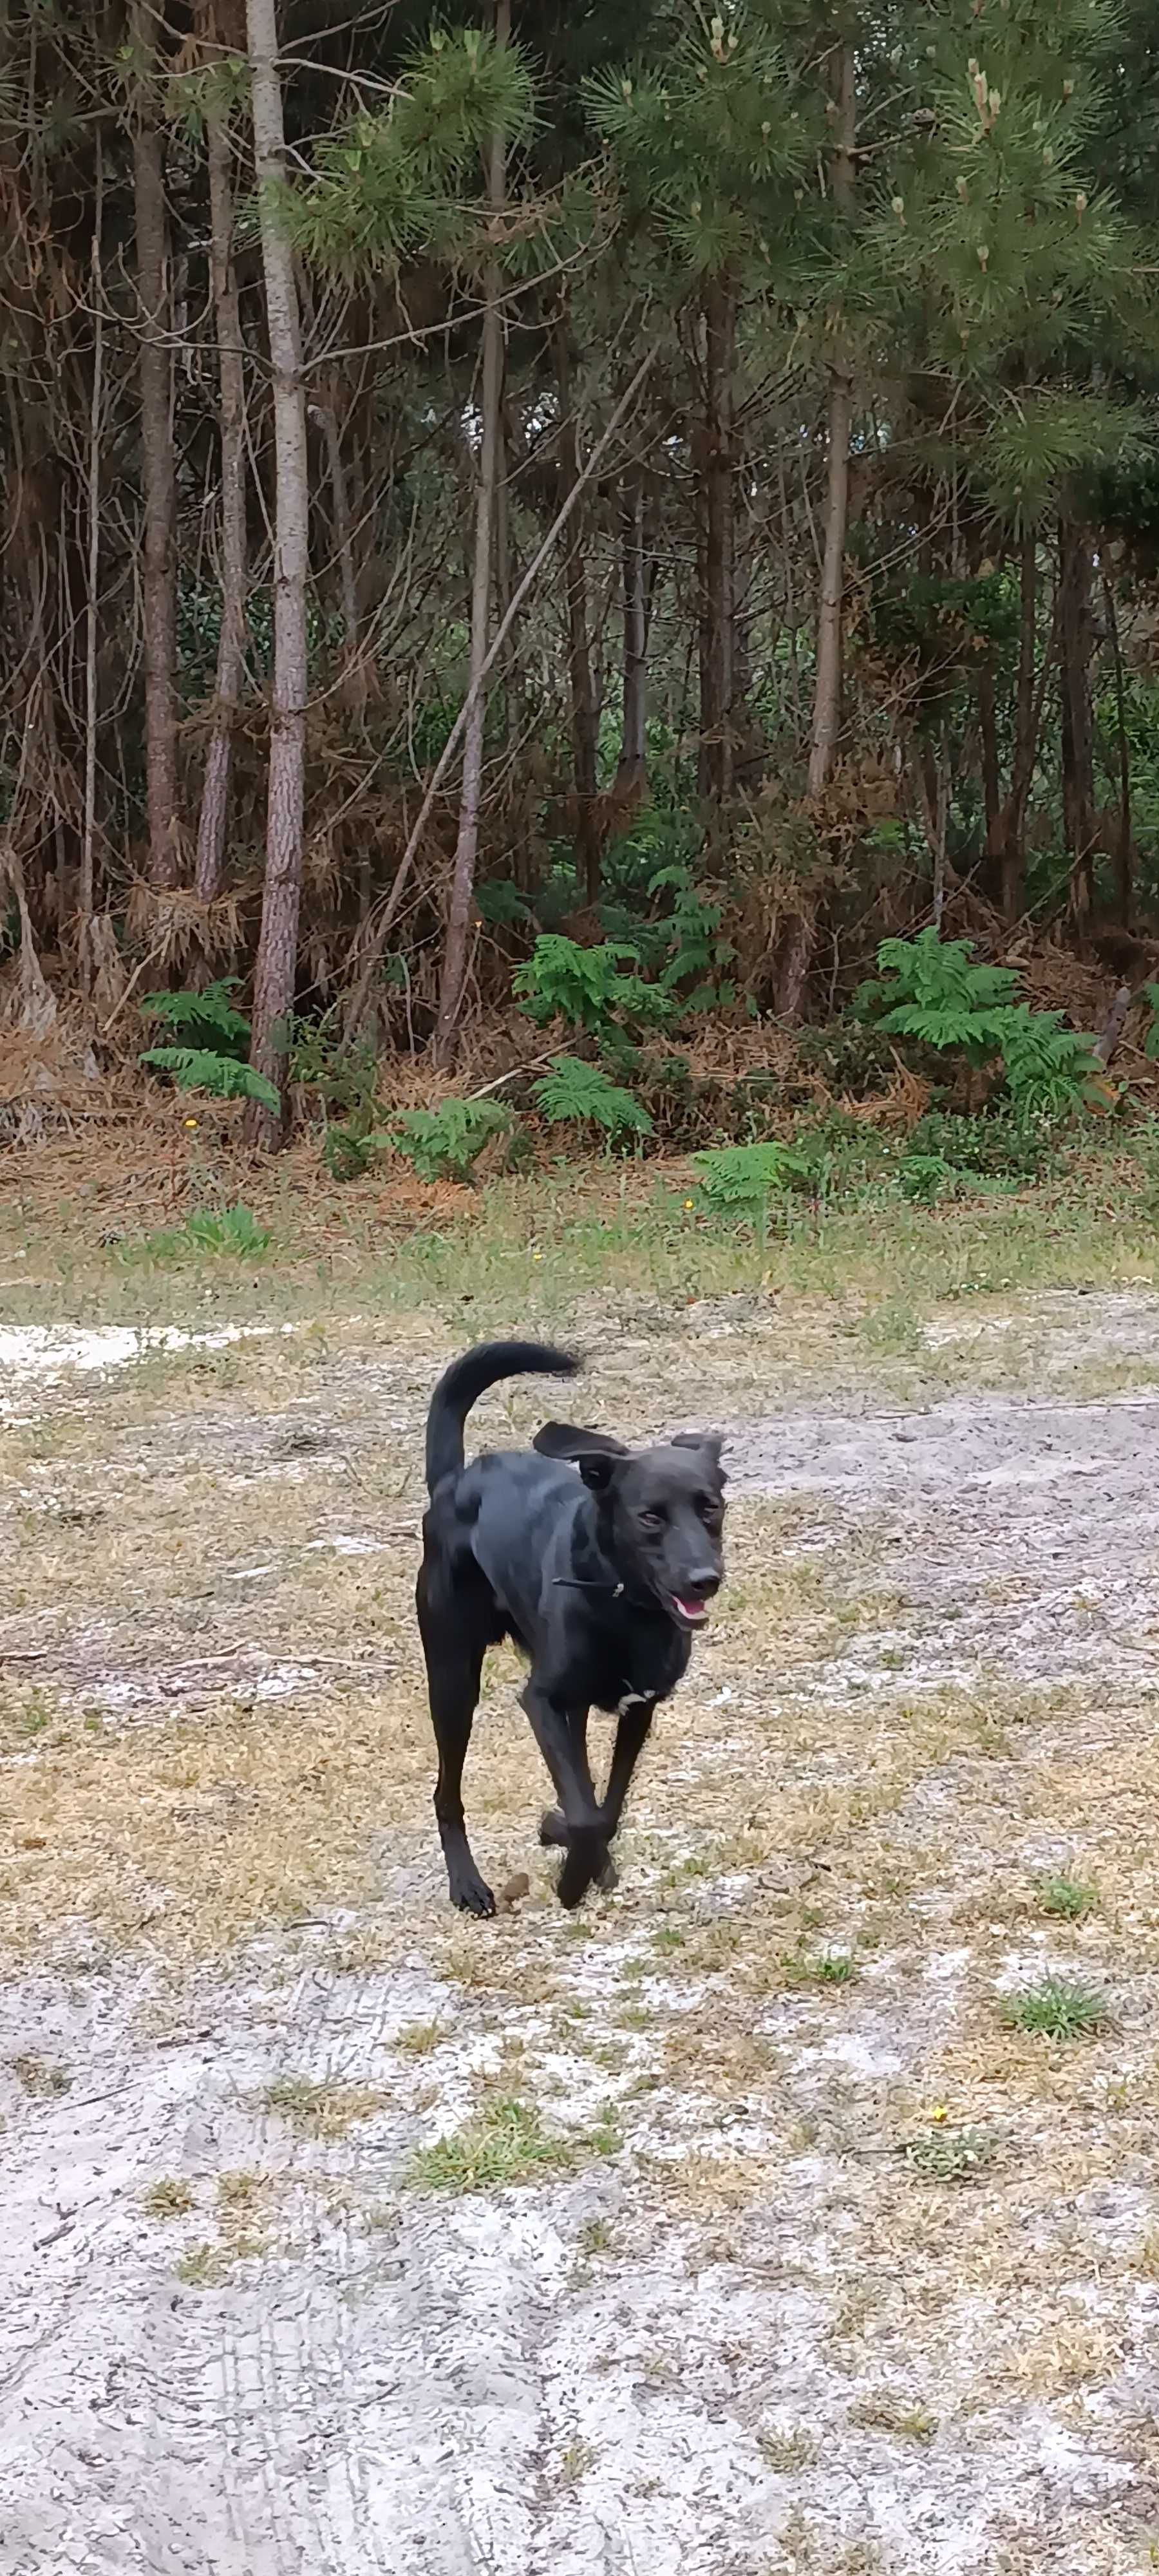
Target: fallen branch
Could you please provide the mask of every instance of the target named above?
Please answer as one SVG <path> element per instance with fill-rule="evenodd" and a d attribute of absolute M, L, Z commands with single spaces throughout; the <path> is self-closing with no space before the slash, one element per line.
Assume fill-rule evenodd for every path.
<path fill-rule="evenodd" d="M 356 1035 L 365 1012 L 373 981 L 440 787 L 462 739 L 472 713 L 520 611 L 587 483 L 591 480 L 660 351 L 658 341 L 647 351 L 601 436 L 563 502 L 542 543 L 513 594 L 486 655 L 473 680 L 430 779 L 379 920 L 369 944 L 346 1015 L 347 1033 Z"/>

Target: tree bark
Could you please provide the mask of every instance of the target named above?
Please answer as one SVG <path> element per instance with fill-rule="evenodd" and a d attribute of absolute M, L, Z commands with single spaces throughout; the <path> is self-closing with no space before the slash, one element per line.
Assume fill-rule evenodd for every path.
<path fill-rule="evenodd" d="M 157 19 L 149 0 L 135 0 L 131 24 L 137 85 L 133 145 L 136 247 L 140 324 L 141 445 L 144 512 L 143 610 L 149 879 L 158 890 L 175 886 L 179 873 L 176 693 L 175 458 L 171 420 L 171 380 L 168 251 L 163 142 L 153 92 Z"/>
<path fill-rule="evenodd" d="M 578 498 L 571 517 L 564 568 L 567 603 L 574 784 L 576 800 L 576 849 L 587 905 L 594 906 L 599 898 L 601 853 L 597 811 L 599 710 L 593 680 L 589 639 L 585 550 L 586 514 L 582 498 Z M 582 490 L 576 422 L 572 396 L 570 352 L 566 317 L 561 317 L 556 328 L 556 369 L 560 408 L 559 447 L 561 489 L 566 493 Z"/>
<path fill-rule="evenodd" d="M 446 1068 L 456 1052 L 459 1015 L 465 982 L 478 841 L 487 694 L 478 683 L 487 659 L 490 622 L 493 533 L 499 457 L 504 346 L 504 327 L 500 300 L 501 282 L 496 261 L 488 261 L 484 281 L 481 453 L 477 491 L 469 669 L 475 696 L 465 734 L 458 830 L 433 1054 L 437 1064 Z M 487 203 L 494 214 L 502 211 L 506 192 L 506 147 L 503 133 L 492 135 L 488 159 Z M 500 49 L 508 43 L 511 20 L 511 0 L 495 0 L 494 39 Z"/>
<path fill-rule="evenodd" d="M 284 1140 L 288 1116 L 284 1079 L 295 990 L 302 873 L 307 689 L 308 457 L 299 307 L 291 246 L 278 225 L 268 191 L 286 175 L 276 0 L 246 0 L 256 174 L 260 193 L 260 230 L 273 393 L 276 488 L 274 550 L 274 654 L 264 890 L 252 1019 L 251 1065 L 281 1088 L 282 1106 L 276 1115 L 255 1102 L 248 1105 L 246 1127 L 250 1141 L 272 1147 Z"/>
<path fill-rule="evenodd" d="M 730 798 L 733 782 L 734 520 L 734 389 L 736 301 L 727 277 L 714 279 L 705 293 L 705 411 L 703 428 L 702 519 L 703 530 L 700 629 L 700 704 L 698 788 L 701 797 L 721 806 Z"/>
<path fill-rule="evenodd" d="M 1015 922 L 1023 911 L 1025 890 L 1024 836 L 1026 810 L 1036 761 L 1043 694 L 1041 687 L 1036 690 L 1037 540 L 1034 531 L 1026 531 L 1021 540 L 1019 660 L 1016 685 L 1014 740 L 1009 793 L 988 822 L 986 852 L 1000 864 L 1002 913 L 1008 922 Z"/>
<path fill-rule="evenodd" d="M 820 798 L 831 780 L 840 732 L 845 554 L 849 503 L 849 449 L 853 402 L 853 374 L 848 350 L 840 348 L 831 364 L 827 421 L 827 477 L 822 574 L 818 621 L 816 674 L 808 781 L 808 796 Z M 833 168 L 833 201 L 840 215 L 850 217 L 855 203 L 856 71 L 853 45 L 841 46 L 835 60 L 835 98 L 837 110 L 837 144 Z"/>
<path fill-rule="evenodd" d="M 1093 640 L 1091 610 L 1092 555 L 1088 535 L 1078 524 L 1063 516 L 1059 525 L 1059 616 L 1062 790 L 1065 840 L 1070 859 L 1070 911 L 1078 943 L 1085 947 L 1094 907 L 1093 855 L 1096 832 L 1094 812 L 1093 729 L 1089 676 Z"/>
<path fill-rule="evenodd" d="M 222 592 L 213 725 L 207 749 L 198 829 L 195 888 L 199 900 L 208 905 L 218 893 L 223 875 L 228 824 L 233 740 L 241 694 L 244 664 L 247 557 L 245 482 L 245 392 L 240 310 L 233 254 L 233 212 L 228 121 L 219 109 L 210 109 L 205 119 L 210 206 L 210 265 L 219 365 L 220 411 Z"/>
<path fill-rule="evenodd" d="M 646 778 L 647 662 L 649 592 L 643 483 L 638 466 L 633 461 L 621 475 L 619 508 L 623 602 L 623 669 L 621 746 L 616 777 L 617 792 L 642 787 Z"/>
<path fill-rule="evenodd" d="M 1132 853 L 1132 810 L 1130 744 L 1127 730 L 1125 680 L 1120 636 L 1112 582 L 1108 574 L 1103 574 L 1103 595 L 1108 637 L 1111 644 L 1115 687 L 1119 774 L 1119 817 L 1115 861 L 1119 920 L 1122 927 L 1129 930 L 1133 913 L 1134 893 Z"/>
<path fill-rule="evenodd" d="M 827 408 L 827 472 L 821 581 L 817 623 L 816 661 L 807 792 L 810 799 L 822 798 L 832 778 L 841 728 L 845 558 L 849 511 L 850 449 L 854 384 L 851 353 L 842 335 L 830 366 Z M 831 72 L 836 133 L 832 180 L 835 208 L 844 221 L 852 218 L 855 198 L 856 58 L 852 41 L 835 50 Z M 791 1024 L 801 1017 L 816 931 L 814 911 L 805 904 L 789 918 L 778 963 L 774 997 L 777 1014 Z"/>
<path fill-rule="evenodd" d="M 93 309 L 93 340 L 88 469 L 88 551 L 86 613 L 84 813 L 78 897 L 77 948 L 81 990 L 88 996 L 94 979 L 93 922 L 95 903 L 95 856 L 98 699 L 98 588 L 100 553 L 100 482 L 104 338 L 104 296 L 101 253 L 103 205 L 103 155 L 98 134 L 94 220 L 90 268 Z"/>

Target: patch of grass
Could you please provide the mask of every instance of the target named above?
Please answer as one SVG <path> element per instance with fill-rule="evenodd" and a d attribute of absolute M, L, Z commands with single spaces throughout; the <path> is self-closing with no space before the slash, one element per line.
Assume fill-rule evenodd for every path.
<path fill-rule="evenodd" d="M 217 2202 L 224 2218 L 235 2222 L 250 2215 L 267 2194 L 269 2186 L 266 2177 L 248 2170 L 226 2170 L 217 2179 Z"/>
<path fill-rule="evenodd" d="M 1035 1884 L 1039 1908 L 1048 1915 L 1074 1921 L 1082 1920 L 1097 1904 L 1096 1890 L 1064 1872 L 1042 1875 Z"/>
<path fill-rule="evenodd" d="M 34 2052 L 18 2052 L 7 2060 L 11 2071 L 30 2098 L 44 2100 L 58 2098 L 68 2093 L 73 2083 L 71 2072 Z"/>
<path fill-rule="evenodd" d="M 1068 2041 L 1091 2035 L 1108 2022 L 1111 2010 L 1105 1998 L 1095 1990 L 1063 1978 L 1047 1977 L 1040 1983 L 1004 2000 L 1001 2013 L 1008 2026 L 1056 2041 Z"/>
<path fill-rule="evenodd" d="M 191 1213 L 181 1227 L 156 1229 L 134 1243 L 118 1249 L 122 1262 L 162 1266 L 199 1254 L 230 1255 L 238 1259 L 255 1259 L 266 1253 L 273 1241 L 272 1231 L 260 1223 L 248 1207 L 240 1204 L 221 1210 L 198 1210 Z"/>
<path fill-rule="evenodd" d="M 394 2044 L 402 2053 L 415 2057 L 425 2056 L 436 2048 L 444 2034 L 442 2025 L 434 2020 L 406 2025 L 397 2033 Z"/>
<path fill-rule="evenodd" d="M 588 2257 L 608 2252 L 611 2247 L 611 2229 L 607 2219 L 596 2217 L 586 2222 L 579 2234 L 577 2242 L 579 2251 Z"/>
<path fill-rule="evenodd" d="M 928 2442 L 937 2431 L 937 2418 L 923 2406 L 916 2407 L 888 2392 L 870 2394 L 854 2403 L 850 2410 L 850 2420 L 859 2425 L 923 2443 Z"/>
<path fill-rule="evenodd" d="M 265 2105 L 286 2120 L 298 2133 L 329 2142 L 344 2137 L 355 2123 L 371 2117 L 384 2107 L 387 2097 L 379 2089 L 299 2076 L 280 2079 L 269 2087 L 264 2096 Z"/>
<path fill-rule="evenodd" d="M 833 1988 L 847 1985 L 856 1980 L 858 1973 L 856 1962 L 848 1952 L 824 1951 L 810 1955 L 794 1952 L 785 1954 L 781 1963 L 784 1982 L 791 1987 L 810 1987 Z"/>
<path fill-rule="evenodd" d="M 560 2483 L 566 2486 L 575 2486 L 595 2464 L 596 2455 L 591 2445 L 581 2437 L 572 2437 L 565 2446 L 560 2458 L 559 2473 Z"/>
<path fill-rule="evenodd" d="M 764 2428 L 757 2435 L 757 2446 L 763 2460 L 778 2475 L 787 2475 L 811 2465 L 818 2456 L 817 2438 L 802 2427 L 790 2429 Z"/>
<path fill-rule="evenodd" d="M 210 2240 L 202 2240 L 185 2251 L 175 2266 L 177 2278 L 189 2287 L 205 2287 L 213 2285 L 221 2276 L 221 2250 Z"/>
<path fill-rule="evenodd" d="M 929 2134 L 906 2142 L 903 2150 L 907 2166 L 925 2179 L 949 2183 L 959 2183 L 974 2179 L 992 2161 L 996 2151 L 996 2141 L 991 2134 L 977 2127 L 965 2126 L 959 2129 L 936 2129 Z"/>
<path fill-rule="evenodd" d="M 537 2178 L 542 2171 L 563 2169 L 575 2159 L 576 2141 L 545 2129 L 538 2108 L 517 2098 L 500 2099 L 486 2103 L 475 2118 L 429 2147 L 417 2151 L 411 2159 L 406 2176 L 414 2187 L 463 2193 L 501 2189 Z"/>
<path fill-rule="evenodd" d="M 160 2219 L 167 2219 L 187 2214 L 194 2207 L 195 2197 L 192 2186 L 185 2177 L 162 2177 L 149 2186 L 143 2196 L 143 2207 L 149 2216 Z"/>
<path fill-rule="evenodd" d="M 861 1321 L 860 1329 L 861 1337 L 869 1349 L 884 1356 L 916 1356 L 925 1352 L 926 1342 L 921 1326 L 911 1306 L 892 1297 L 870 1311 Z"/>

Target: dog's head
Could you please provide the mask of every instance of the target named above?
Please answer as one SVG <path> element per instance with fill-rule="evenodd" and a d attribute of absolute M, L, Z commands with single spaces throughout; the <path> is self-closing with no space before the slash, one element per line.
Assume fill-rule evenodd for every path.
<path fill-rule="evenodd" d="M 722 1440 L 716 1435 L 682 1434 L 666 1445 L 633 1454 L 608 1434 L 552 1423 L 541 1429 L 532 1445 L 543 1455 L 572 1460 L 598 1503 L 601 1542 L 630 1590 L 653 1594 L 676 1624 L 689 1632 L 705 1624 L 708 1601 L 719 1591 L 723 1573 L 724 1474 L 721 1465 Z"/>

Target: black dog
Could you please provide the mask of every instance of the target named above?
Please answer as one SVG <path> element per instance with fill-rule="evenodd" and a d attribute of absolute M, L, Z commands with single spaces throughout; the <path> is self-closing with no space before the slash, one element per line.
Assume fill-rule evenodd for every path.
<path fill-rule="evenodd" d="M 575 1907 L 593 1881 L 615 1885 L 609 1850 L 656 1704 L 670 1694 L 689 1664 L 691 1639 L 722 1579 L 723 1478 L 720 1439 L 688 1435 L 634 1457 L 604 1434 L 551 1423 L 537 1435 L 533 1452 L 486 1454 L 465 1466 L 464 1423 L 471 1406 L 492 1383 L 523 1373 L 574 1376 L 580 1364 L 566 1352 L 516 1340 L 480 1345 L 453 1364 L 435 1389 L 427 1425 L 426 1465 L 429 1494 L 417 1603 L 439 1759 L 434 1804 L 454 1905 L 477 1916 L 494 1913 L 494 1898 L 476 1868 L 465 1832 L 461 1785 L 486 1648 L 511 1636 L 532 1667 L 521 1697 L 560 1802 L 542 1818 L 540 1840 L 567 1849 L 557 1891 L 564 1906 Z M 596 1799 L 587 1754 L 587 1721 L 591 1705 L 619 1716 L 605 1799 Z"/>

